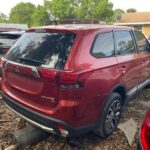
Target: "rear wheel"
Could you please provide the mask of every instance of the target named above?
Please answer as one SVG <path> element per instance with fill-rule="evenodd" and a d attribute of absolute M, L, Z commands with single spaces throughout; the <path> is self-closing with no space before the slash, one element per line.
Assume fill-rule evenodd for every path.
<path fill-rule="evenodd" d="M 105 138 L 106 137 L 112 134 L 113 132 L 116 128 L 119 122 L 122 110 L 122 100 L 121 96 L 117 93 L 111 93 L 105 105 L 100 118 L 98 127 L 94 131 L 94 133 L 101 137 Z"/>

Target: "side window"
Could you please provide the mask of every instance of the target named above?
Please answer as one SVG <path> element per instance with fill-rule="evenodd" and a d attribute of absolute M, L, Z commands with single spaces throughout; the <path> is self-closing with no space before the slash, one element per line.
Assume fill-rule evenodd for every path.
<path fill-rule="evenodd" d="M 106 33 L 102 33 L 97 36 L 92 48 L 92 54 L 93 56 L 98 58 L 109 57 L 114 55 L 114 45 L 113 34 L 112 32 L 108 32 Z"/>
<path fill-rule="evenodd" d="M 117 54 L 120 55 L 124 55 L 134 53 L 136 52 L 135 49 L 134 43 L 131 35 L 130 31 L 115 31 L 114 33 L 115 37 L 116 45 Z"/>
<path fill-rule="evenodd" d="M 137 42 L 138 50 L 139 52 L 148 51 L 148 47 L 149 45 L 147 40 L 144 35 L 140 32 L 136 31 L 134 31 L 136 40 Z"/>

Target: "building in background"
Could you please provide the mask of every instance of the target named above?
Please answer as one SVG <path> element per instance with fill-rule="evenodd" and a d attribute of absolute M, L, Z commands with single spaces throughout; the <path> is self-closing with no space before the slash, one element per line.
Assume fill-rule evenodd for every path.
<path fill-rule="evenodd" d="M 20 31 L 25 30 L 29 27 L 28 26 L 27 24 L 14 24 L 4 23 L 0 23 L 0 32 L 5 31 Z"/>
<path fill-rule="evenodd" d="M 116 25 L 127 26 L 133 27 L 138 30 L 144 33 L 145 35 L 145 36 L 149 37 L 150 35 L 150 12 L 136 12 L 134 13 L 126 13 L 122 16 L 120 21 L 118 22 L 120 23 L 116 23 Z"/>

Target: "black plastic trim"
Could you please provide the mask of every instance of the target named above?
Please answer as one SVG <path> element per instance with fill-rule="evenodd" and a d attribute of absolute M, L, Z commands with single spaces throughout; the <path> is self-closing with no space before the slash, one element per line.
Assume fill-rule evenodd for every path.
<path fill-rule="evenodd" d="M 5 94 L 3 93 L 2 93 L 4 101 L 6 104 L 7 105 L 19 114 L 31 120 L 32 120 L 37 123 L 48 128 L 52 128 L 56 134 L 61 136 L 61 132 L 60 131 L 57 127 L 57 123 L 65 127 L 64 128 L 68 131 L 68 133 L 67 137 L 74 137 L 88 132 L 95 128 L 98 125 L 96 124 L 92 124 L 80 127 L 75 128 L 63 121 L 47 116 L 44 115 L 34 111 L 16 102 L 11 98 Z"/>

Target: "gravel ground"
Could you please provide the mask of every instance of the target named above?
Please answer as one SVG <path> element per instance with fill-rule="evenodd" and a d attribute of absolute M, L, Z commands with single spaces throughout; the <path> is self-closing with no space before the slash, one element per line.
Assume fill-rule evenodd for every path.
<path fill-rule="evenodd" d="M 112 135 L 105 139 L 101 139 L 92 133 L 88 133 L 80 137 L 79 137 L 75 140 L 72 142 L 77 144 L 75 145 L 70 145 L 66 142 L 65 138 L 60 138 L 56 136 L 52 135 L 43 141 L 35 145 L 24 148 L 24 150 L 81 150 L 79 149 L 88 150 L 136 150 L 138 134 L 140 127 L 140 125 L 144 117 L 146 112 L 150 105 L 150 89 L 145 89 L 131 101 L 128 103 L 123 112 L 122 117 L 120 121 L 122 123 L 126 121 L 130 118 L 134 119 L 138 125 L 138 129 L 131 147 L 128 143 L 127 139 L 124 134 L 121 130 L 117 129 L 116 130 Z M 2 99 L 0 99 L 0 150 L 2 150 L 8 146 L 12 144 L 12 134 L 15 130 L 20 129 L 24 127 L 29 125 L 29 124 L 18 116 L 8 109 L 3 105 Z"/>

